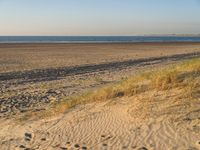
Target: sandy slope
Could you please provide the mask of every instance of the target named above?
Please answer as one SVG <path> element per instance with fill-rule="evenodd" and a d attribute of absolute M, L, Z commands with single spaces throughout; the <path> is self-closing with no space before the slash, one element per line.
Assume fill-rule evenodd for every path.
<path fill-rule="evenodd" d="M 150 91 L 134 97 L 126 97 L 103 102 L 96 102 L 82 106 L 78 106 L 69 112 L 59 117 L 47 120 L 28 122 L 22 125 L 18 125 L 11 121 L 1 121 L 0 138 L 0 146 L 2 150 L 7 149 L 20 149 L 19 147 L 25 146 L 26 148 L 50 150 L 69 149 L 90 149 L 94 150 L 103 149 L 108 149 L 119 150 L 123 149 L 158 150 L 196 150 L 200 149 L 200 107 L 199 99 L 194 100 L 184 99 L 180 99 L 183 91 L 177 89 L 172 91 L 164 91 L 160 92 L 156 91 Z M 32 138 L 24 135 L 26 133 L 31 133 Z"/>

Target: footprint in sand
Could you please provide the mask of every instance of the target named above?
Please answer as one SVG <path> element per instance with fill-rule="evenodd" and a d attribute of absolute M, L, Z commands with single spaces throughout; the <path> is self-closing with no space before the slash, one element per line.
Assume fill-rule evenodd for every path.
<path fill-rule="evenodd" d="M 28 150 L 35 150 L 31 148 L 29 148 L 25 147 L 27 146 L 21 145 L 20 144 L 19 149 Z"/>
<path fill-rule="evenodd" d="M 101 135 L 102 138 L 105 138 L 105 135 Z"/>
<path fill-rule="evenodd" d="M 66 141 L 66 146 L 63 146 L 59 148 L 62 150 L 68 150 L 72 145 L 70 141 L 68 141 L 67 143 Z M 78 149 L 79 148 L 81 147 L 77 144 L 75 144 L 74 147 Z"/>
<path fill-rule="evenodd" d="M 87 150 L 87 148 L 88 147 L 84 146 L 80 149 L 85 150 Z"/>
<path fill-rule="evenodd" d="M 103 140 L 104 141 L 108 140 L 109 139 L 113 137 L 111 136 L 101 135 L 101 137 Z"/>
<path fill-rule="evenodd" d="M 27 148 L 23 145 L 20 145 L 19 148 Z"/>
<path fill-rule="evenodd" d="M 74 147 L 76 148 L 80 148 L 80 145 L 79 144 L 75 144 Z"/>
<path fill-rule="evenodd" d="M 62 147 L 59 148 L 62 150 L 68 150 L 68 148 Z"/>
<path fill-rule="evenodd" d="M 137 150 L 149 150 L 145 147 L 142 147 Z"/>
<path fill-rule="evenodd" d="M 25 141 L 31 141 L 32 137 L 32 134 L 30 133 L 25 133 L 24 136 Z"/>
<path fill-rule="evenodd" d="M 109 146 L 105 143 L 101 144 L 105 147 Z"/>
<path fill-rule="evenodd" d="M 46 138 L 41 138 L 41 141 L 46 141 Z"/>
<path fill-rule="evenodd" d="M 122 149 L 128 149 L 128 146 L 123 146 Z"/>
<path fill-rule="evenodd" d="M 75 144 L 74 146 L 76 149 L 87 150 L 87 147 L 86 146 L 82 146 L 82 148 L 79 144 Z M 70 142 L 69 143 L 70 145 Z"/>
<path fill-rule="evenodd" d="M 72 144 L 68 141 L 68 142 L 65 143 L 68 145 Z"/>

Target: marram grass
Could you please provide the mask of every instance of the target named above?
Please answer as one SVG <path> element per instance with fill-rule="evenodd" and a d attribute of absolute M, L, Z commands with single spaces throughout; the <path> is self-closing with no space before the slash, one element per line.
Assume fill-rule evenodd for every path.
<path fill-rule="evenodd" d="M 200 98 L 200 58 L 196 58 L 194 59 L 188 60 L 177 64 L 168 66 L 161 69 L 153 70 L 154 71 L 143 72 L 137 75 L 121 81 L 121 82 L 114 85 L 107 86 L 103 88 L 98 89 L 98 90 L 85 93 L 84 94 L 71 97 L 67 97 L 59 103 L 52 104 L 50 108 L 39 114 L 33 113 L 26 114 L 24 118 L 29 118 L 32 116 L 37 116 L 40 118 L 50 117 L 59 114 L 63 113 L 76 106 L 82 104 L 98 101 L 103 101 L 125 96 L 131 96 L 152 90 L 161 91 L 175 88 L 179 88 L 185 91 L 184 95 L 189 98 Z"/>

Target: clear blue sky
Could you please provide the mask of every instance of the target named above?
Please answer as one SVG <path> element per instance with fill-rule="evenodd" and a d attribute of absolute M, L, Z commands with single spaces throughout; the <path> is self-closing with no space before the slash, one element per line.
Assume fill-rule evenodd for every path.
<path fill-rule="evenodd" d="M 196 34 L 200 33 L 200 0 L 0 0 L 0 35 L 133 35 L 156 34 Z"/>

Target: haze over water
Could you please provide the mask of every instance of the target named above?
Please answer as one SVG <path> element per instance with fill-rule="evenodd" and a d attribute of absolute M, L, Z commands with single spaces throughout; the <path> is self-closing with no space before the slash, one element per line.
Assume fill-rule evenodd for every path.
<path fill-rule="evenodd" d="M 62 35 L 67 36 L 100 36 L 98 35 L 107 36 L 117 36 L 150 35 L 154 34 L 158 35 L 175 34 L 200 34 L 200 21 L 199 17 L 200 11 L 200 0 L 120 0 L 50 0 L 46 1 L 38 0 L 0 0 L 0 36 L 7 35 L 13 36 L 14 35 L 27 35 L 58 36 Z"/>

